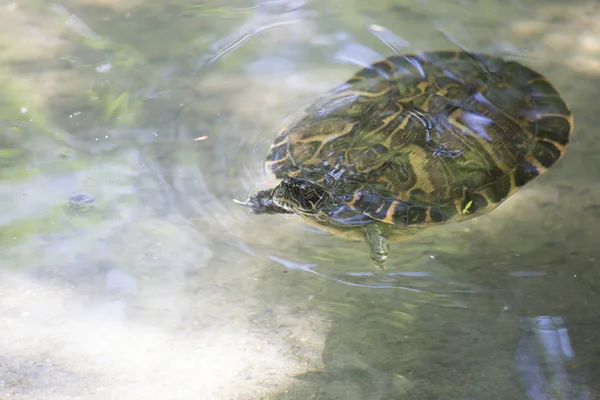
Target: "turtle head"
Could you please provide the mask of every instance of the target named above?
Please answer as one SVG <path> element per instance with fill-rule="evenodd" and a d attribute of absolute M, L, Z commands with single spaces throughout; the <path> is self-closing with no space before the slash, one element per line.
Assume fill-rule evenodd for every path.
<path fill-rule="evenodd" d="M 273 202 L 280 207 L 294 213 L 303 214 L 316 214 L 330 201 L 331 197 L 327 190 L 320 185 L 305 179 L 291 178 L 286 178 L 273 190 Z"/>
<path fill-rule="evenodd" d="M 318 184 L 308 180 L 288 177 L 283 179 L 279 185 L 272 189 L 257 192 L 249 196 L 245 202 L 234 200 L 237 203 L 251 209 L 253 213 L 258 214 L 268 213 L 269 214 L 289 213 L 308 215 L 313 215 L 318 213 L 323 207 L 331 202 L 331 194 L 324 188 Z"/>

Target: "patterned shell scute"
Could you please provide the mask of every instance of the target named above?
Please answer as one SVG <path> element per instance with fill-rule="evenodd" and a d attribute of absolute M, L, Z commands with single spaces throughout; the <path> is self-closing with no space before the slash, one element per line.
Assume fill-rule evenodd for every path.
<path fill-rule="evenodd" d="M 332 223 L 348 224 L 366 223 L 375 220 L 397 225 L 425 225 L 469 218 L 491 210 L 525 184 L 551 167 L 564 154 L 572 129 L 572 116 L 567 106 L 555 89 L 544 77 L 519 63 L 485 55 L 463 52 L 432 52 L 390 57 L 365 68 L 309 106 L 301 117 L 274 141 L 267 159 L 267 166 L 278 178 L 297 177 L 312 180 L 325 186 L 353 212 L 332 211 Z M 353 215 L 349 220 L 333 215 Z"/>

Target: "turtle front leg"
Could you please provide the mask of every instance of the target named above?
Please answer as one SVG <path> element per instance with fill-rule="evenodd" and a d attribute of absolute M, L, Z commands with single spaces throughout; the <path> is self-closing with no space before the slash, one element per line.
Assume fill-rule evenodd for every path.
<path fill-rule="evenodd" d="M 376 223 L 367 224 L 364 231 L 364 238 L 368 245 L 369 245 L 371 258 L 376 265 L 383 270 L 387 270 L 386 260 L 389 252 L 389 243 L 386 234 L 386 230 Z"/>

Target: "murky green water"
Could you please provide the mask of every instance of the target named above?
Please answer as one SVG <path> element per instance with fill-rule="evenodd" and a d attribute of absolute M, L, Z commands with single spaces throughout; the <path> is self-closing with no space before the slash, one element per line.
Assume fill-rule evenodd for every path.
<path fill-rule="evenodd" d="M 597 96 L 600 79 L 600 10 L 595 1 L 444 0 L 210 1 L 193 2 L 84 0 L 49 2 L 30 0 L 0 4 L 0 207 L 0 398 L 5 399 L 492 399 L 600 399 L 600 293 L 599 247 L 600 192 Z M 392 247 L 388 277 L 375 276 L 364 244 L 336 238 L 303 224 L 298 217 L 254 216 L 231 201 L 274 184 L 262 165 L 269 143 L 290 115 L 367 63 L 392 53 L 461 48 L 515 57 L 547 75 L 572 106 L 576 127 L 573 141 L 561 162 L 490 214 L 465 223 L 436 228 Z"/>

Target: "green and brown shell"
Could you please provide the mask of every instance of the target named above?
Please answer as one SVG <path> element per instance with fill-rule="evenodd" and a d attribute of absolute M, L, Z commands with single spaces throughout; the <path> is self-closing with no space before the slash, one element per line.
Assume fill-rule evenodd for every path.
<path fill-rule="evenodd" d="M 375 221 L 399 228 L 419 227 L 463 220 L 491 211 L 528 182 L 547 171 L 565 152 L 573 127 L 572 115 L 562 98 L 544 76 L 517 62 L 486 55 L 457 51 L 444 51 L 389 57 L 364 69 L 326 94 L 306 109 L 303 115 L 274 140 L 265 164 L 279 178 L 299 178 L 318 183 L 342 200 L 342 206 L 310 221 L 337 234 Z"/>

